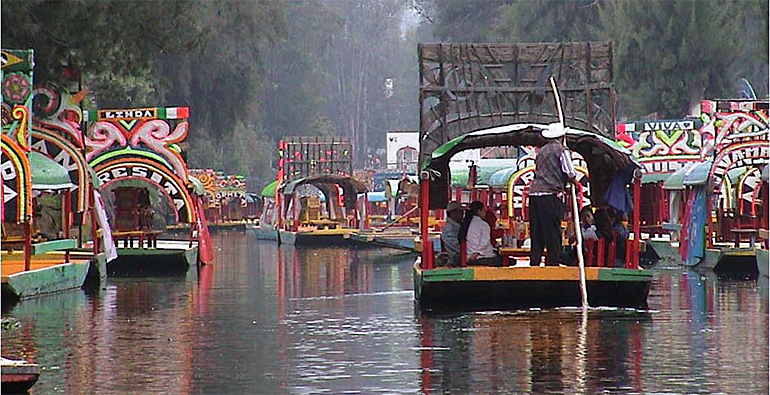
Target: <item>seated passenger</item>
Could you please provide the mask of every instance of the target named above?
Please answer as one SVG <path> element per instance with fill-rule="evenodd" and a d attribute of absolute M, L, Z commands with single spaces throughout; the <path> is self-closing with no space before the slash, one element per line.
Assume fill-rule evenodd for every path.
<path fill-rule="evenodd" d="M 483 203 L 479 201 L 473 201 L 462 222 L 458 238 L 460 242 L 466 241 L 466 251 L 467 261 L 469 265 L 489 266 L 499 266 L 501 263 L 501 257 L 497 255 L 490 241 L 491 228 L 485 220 L 485 211 Z"/>
<path fill-rule="evenodd" d="M 594 219 L 593 212 L 591 206 L 586 206 L 581 209 L 580 214 L 582 240 L 599 240 L 596 232 L 596 227 L 594 223 Z"/>
<path fill-rule="evenodd" d="M 588 249 L 586 242 L 598 240 L 597 231 L 594 221 L 593 209 L 588 205 L 581 209 L 579 214 L 581 231 L 584 252 Z M 559 256 L 566 265 L 577 265 L 576 248 L 571 246 L 569 251 Z M 569 243 L 572 245 L 576 244 L 576 240 L 574 227 L 572 224 L 569 228 Z"/>
<path fill-rule="evenodd" d="M 494 212 L 495 211 L 491 210 L 485 210 L 485 215 L 484 220 L 489 224 L 490 228 L 490 243 L 495 247 L 497 240 L 503 236 L 504 232 L 502 229 L 497 229 L 497 217 Z"/>
<path fill-rule="evenodd" d="M 629 232 L 625 228 L 622 223 L 622 213 L 615 210 L 611 207 L 608 207 L 597 210 L 596 219 L 597 236 L 605 241 L 607 246 L 614 240 L 616 244 L 616 254 L 613 260 L 613 267 L 623 267 L 625 262 L 625 243 L 629 236 Z"/>
<path fill-rule="evenodd" d="M 459 262 L 459 258 L 460 250 L 458 237 L 463 216 L 462 207 L 458 202 L 452 201 L 447 205 L 446 212 L 447 217 L 440 237 L 446 252 L 450 255 L 451 263 L 456 264 Z"/>

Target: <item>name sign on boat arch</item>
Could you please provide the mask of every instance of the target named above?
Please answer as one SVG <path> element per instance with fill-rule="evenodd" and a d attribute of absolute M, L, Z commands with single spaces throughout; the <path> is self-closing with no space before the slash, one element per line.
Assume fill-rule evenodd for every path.
<path fill-rule="evenodd" d="M 770 148 L 765 141 L 755 141 L 753 142 L 740 143 L 726 149 L 722 155 L 719 155 L 713 170 L 714 175 L 718 178 L 721 179 L 729 168 L 746 167 L 758 166 L 770 162 Z"/>
<path fill-rule="evenodd" d="M 163 189 L 173 205 L 176 211 L 178 220 L 188 222 L 192 222 L 193 218 L 192 211 L 192 206 L 188 195 L 181 181 L 147 164 L 134 163 L 110 166 L 97 170 L 97 176 L 104 186 L 117 180 L 130 179 L 142 179 L 147 180 Z"/>

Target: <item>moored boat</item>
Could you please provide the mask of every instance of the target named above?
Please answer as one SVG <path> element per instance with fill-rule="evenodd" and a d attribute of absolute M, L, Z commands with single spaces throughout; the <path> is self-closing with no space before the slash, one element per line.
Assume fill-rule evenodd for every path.
<path fill-rule="evenodd" d="M 0 375 L 2 383 L 2 387 L 0 387 L 4 393 L 26 393 L 38 380 L 41 370 L 40 366 L 34 363 L 30 363 L 26 361 L 9 359 L 2 357 L 0 360 Z"/>

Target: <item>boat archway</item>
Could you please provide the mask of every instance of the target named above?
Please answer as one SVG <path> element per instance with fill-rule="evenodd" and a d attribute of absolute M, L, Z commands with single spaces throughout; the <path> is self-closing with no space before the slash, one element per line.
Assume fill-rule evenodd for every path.
<path fill-rule="evenodd" d="M 94 167 L 97 177 L 102 183 L 100 189 L 104 189 L 117 182 L 128 180 L 138 180 L 153 186 L 163 195 L 174 209 L 174 215 L 177 222 L 195 223 L 195 205 L 187 189 L 186 184 L 166 167 L 162 165 L 144 158 L 118 158 L 101 162 Z"/>
<path fill-rule="evenodd" d="M 427 178 L 429 185 L 429 209 L 439 209 L 445 207 L 448 202 L 447 191 L 451 177 L 448 163 L 452 156 L 464 150 L 496 146 L 527 146 L 540 147 L 549 142 L 540 133 L 548 127 L 543 124 L 513 124 L 492 128 L 478 130 L 453 139 L 439 147 L 432 153 L 430 159 L 422 164 L 423 178 Z M 590 191 L 607 189 L 613 174 L 631 169 L 637 169 L 641 167 L 632 157 L 630 152 L 615 142 L 597 134 L 567 127 L 566 144 L 569 149 L 581 155 L 586 162 L 591 179 Z M 603 194 L 590 193 L 594 198 L 594 205 L 606 205 Z"/>
<path fill-rule="evenodd" d="M 331 175 L 319 175 L 302 178 L 293 181 L 280 188 L 284 195 L 292 195 L 298 186 L 309 184 L 314 185 L 323 191 L 327 198 L 331 198 L 328 195 L 329 186 L 337 185 L 343 190 L 344 206 L 347 210 L 356 208 L 357 194 L 368 192 L 368 188 L 360 181 L 352 177 L 341 175 L 329 174 Z"/>
<path fill-rule="evenodd" d="M 56 132 L 38 126 L 34 126 L 31 135 L 31 146 L 32 150 L 40 153 L 53 160 L 65 168 L 68 172 L 71 180 L 75 181 L 77 188 L 76 192 L 75 211 L 80 212 L 85 212 L 88 207 L 90 182 L 90 174 L 88 165 L 80 149 L 72 144 L 68 139 L 64 138 Z"/>
<path fill-rule="evenodd" d="M 509 216 L 514 217 L 520 216 L 523 220 L 527 218 L 524 214 L 526 203 L 526 192 L 534 178 L 535 166 L 528 166 L 513 173 L 510 177 L 507 183 L 507 204 Z M 588 169 L 581 166 L 575 166 L 575 170 L 578 175 L 578 179 L 582 187 L 581 194 L 578 198 L 580 207 L 590 204 L 590 185 Z"/>
<path fill-rule="evenodd" d="M 22 223 L 28 221 L 32 215 L 32 197 L 31 193 L 32 185 L 30 166 L 27 154 L 24 149 L 14 142 L 9 136 L 2 134 L 2 142 L 1 146 L 2 154 L 2 160 L 0 163 L 0 173 L 2 174 L 3 192 L 3 222 Z"/>

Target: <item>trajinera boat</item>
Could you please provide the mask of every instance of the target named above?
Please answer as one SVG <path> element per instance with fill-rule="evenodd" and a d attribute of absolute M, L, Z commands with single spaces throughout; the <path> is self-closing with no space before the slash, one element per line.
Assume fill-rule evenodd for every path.
<path fill-rule="evenodd" d="M 623 201 L 629 212 L 629 236 L 623 247 L 614 242 L 584 241 L 586 281 L 589 305 L 640 308 L 646 308 L 653 273 L 639 267 L 640 197 L 641 173 L 639 164 L 634 160 L 630 152 L 616 143 L 595 133 L 567 128 L 565 141 L 568 148 L 580 154 L 587 161 L 592 205 L 596 208 L 607 206 L 609 202 Z M 503 308 L 582 306 L 578 266 L 551 266 L 529 265 L 527 248 L 499 248 L 505 264 L 501 267 L 469 266 L 461 256 L 460 267 L 440 267 L 434 250 L 429 242 L 414 263 L 415 298 L 422 309 L 456 308 L 465 306 Z M 421 235 L 427 238 L 430 210 L 446 208 L 448 201 L 448 189 L 451 178 L 448 164 L 451 157 L 464 150 L 498 146 L 543 146 L 548 141 L 540 134 L 548 125 L 536 124 L 511 124 L 477 131 L 457 137 L 438 147 L 421 166 L 420 179 Z M 569 211 L 569 204 L 565 204 L 565 213 Z"/>

